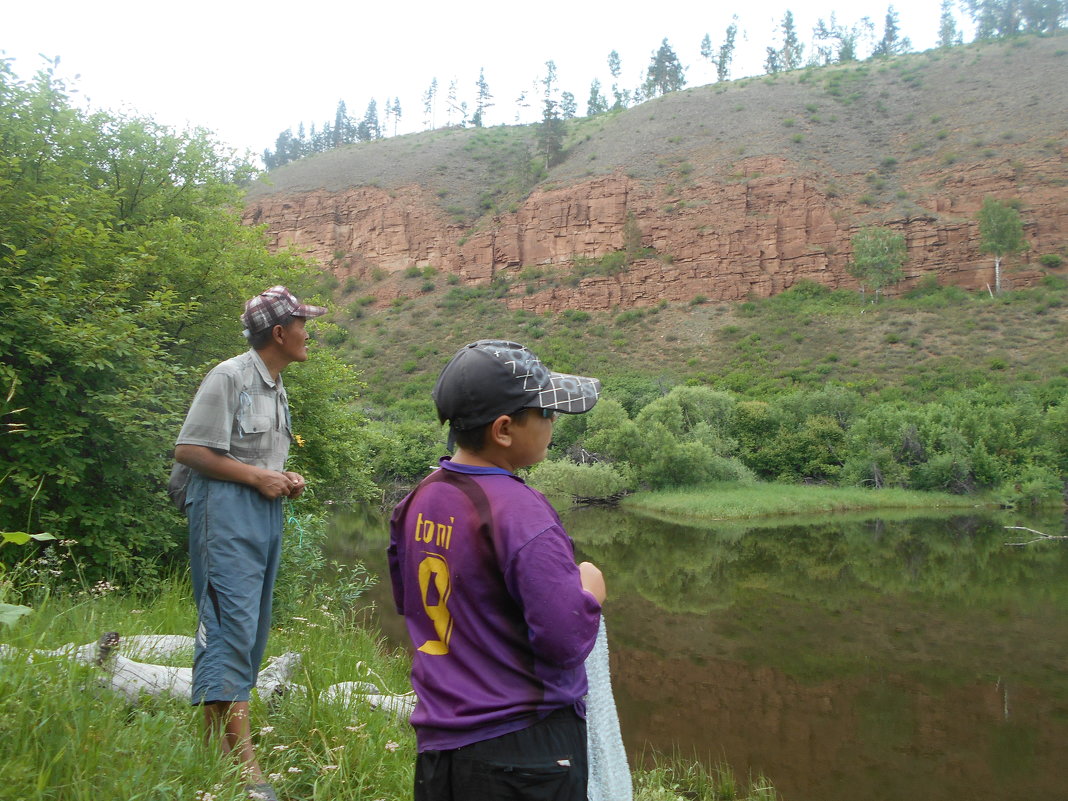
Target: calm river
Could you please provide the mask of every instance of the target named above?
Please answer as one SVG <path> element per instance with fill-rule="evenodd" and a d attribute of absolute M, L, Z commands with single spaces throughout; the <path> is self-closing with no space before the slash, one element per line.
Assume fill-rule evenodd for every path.
<path fill-rule="evenodd" d="M 653 749 L 730 765 L 739 776 L 766 774 L 786 801 L 1005 801 L 1064 798 L 1068 792 L 1068 541 L 1040 542 L 1019 549 L 1004 544 L 1034 537 L 1003 526 L 1024 525 L 1052 534 L 1068 534 L 1064 517 L 835 517 L 771 524 L 733 523 L 695 527 L 612 510 L 579 509 L 563 515 L 581 557 L 597 563 L 604 571 L 611 597 L 605 607 L 614 688 L 624 740 L 634 762 Z M 386 525 L 381 519 L 340 511 L 333 522 L 332 558 L 361 560 L 384 580 L 371 591 L 383 634 L 396 644 L 406 644 L 402 623 L 392 611 L 385 561 Z"/>

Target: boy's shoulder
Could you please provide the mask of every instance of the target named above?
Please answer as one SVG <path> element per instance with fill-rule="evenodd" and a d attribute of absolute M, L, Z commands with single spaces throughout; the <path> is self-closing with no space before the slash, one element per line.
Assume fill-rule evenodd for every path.
<path fill-rule="evenodd" d="M 544 520 L 559 522 L 555 510 L 543 494 L 527 484 L 518 476 L 504 469 L 478 468 L 456 464 L 444 458 L 438 468 L 432 472 L 402 501 L 400 506 L 406 506 L 414 502 L 426 493 L 435 493 L 448 486 L 467 498 L 473 508 L 484 508 L 496 522 L 507 520 L 512 524 L 527 518 L 533 525 Z"/>

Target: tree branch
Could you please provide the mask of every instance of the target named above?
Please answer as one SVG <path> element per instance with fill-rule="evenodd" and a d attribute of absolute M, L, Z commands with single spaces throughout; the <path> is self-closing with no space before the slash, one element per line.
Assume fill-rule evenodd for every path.
<path fill-rule="evenodd" d="M 1005 542 L 1006 546 L 1022 547 L 1038 541 L 1057 540 L 1067 540 L 1068 536 L 1062 535 L 1050 535 L 1027 527 L 1019 526 L 1004 526 L 1005 529 L 1012 530 L 1020 530 L 1039 535 L 1033 539 L 1025 542 Z"/>

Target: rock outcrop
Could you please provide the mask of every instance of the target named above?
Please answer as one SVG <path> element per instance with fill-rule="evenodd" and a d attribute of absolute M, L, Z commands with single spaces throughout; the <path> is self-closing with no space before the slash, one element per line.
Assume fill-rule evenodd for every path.
<path fill-rule="evenodd" d="M 385 302 L 405 292 L 401 281 L 380 280 L 412 268 L 433 268 L 464 283 L 481 284 L 502 279 L 526 283 L 525 292 L 511 291 L 508 303 L 535 311 L 647 306 L 663 301 L 687 302 L 699 296 L 710 300 L 733 301 L 776 294 L 805 279 L 833 288 L 857 286 L 848 271 L 852 237 L 868 210 L 863 199 L 841 196 L 824 176 L 806 175 L 784 159 L 763 156 L 742 161 L 729 176 L 678 181 L 676 187 L 641 182 L 621 174 L 592 177 L 572 185 L 535 191 L 513 212 L 486 219 L 472 230 L 454 221 L 419 185 L 392 190 L 363 186 L 332 192 L 324 190 L 260 196 L 249 204 L 243 217 L 250 224 L 263 224 L 274 248 L 294 248 L 344 279 L 350 276 L 369 283 L 371 293 Z M 928 275 L 937 275 L 940 283 L 980 290 L 993 282 L 992 258 L 981 253 L 976 213 L 985 197 L 1026 198 L 1025 231 L 1032 249 L 1006 260 L 1007 278 L 1017 288 L 1037 282 L 1037 256 L 1058 250 L 1068 239 L 1068 153 L 1063 151 L 1043 161 L 988 163 L 920 175 L 906 211 L 883 223 L 905 234 L 907 245 L 906 279 L 893 289 L 900 293 Z M 603 257 L 626 248 L 627 228 L 640 231 L 642 251 L 613 270 L 593 269 Z"/>

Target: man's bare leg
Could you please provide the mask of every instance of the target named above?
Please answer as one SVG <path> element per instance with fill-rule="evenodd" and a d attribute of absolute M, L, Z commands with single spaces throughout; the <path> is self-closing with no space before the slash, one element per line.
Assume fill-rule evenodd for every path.
<path fill-rule="evenodd" d="M 261 784 L 266 781 L 256 758 L 251 741 L 251 729 L 249 715 L 249 705 L 247 701 L 238 702 L 219 702 L 203 704 L 206 730 L 206 741 L 210 742 L 213 737 L 221 734 L 220 747 L 224 754 L 231 755 L 241 766 L 245 782 L 252 784 Z"/>

